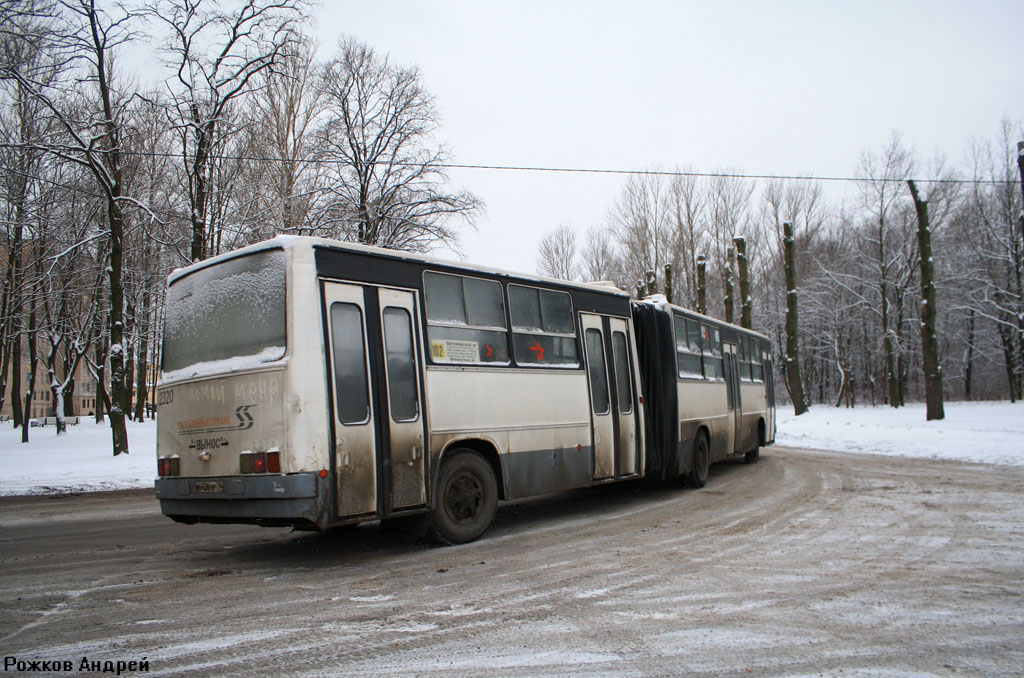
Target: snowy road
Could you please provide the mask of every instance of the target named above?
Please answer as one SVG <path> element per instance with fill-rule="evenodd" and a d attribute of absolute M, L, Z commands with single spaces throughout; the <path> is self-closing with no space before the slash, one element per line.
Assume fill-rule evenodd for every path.
<path fill-rule="evenodd" d="M 644 486 L 612 487 L 564 494 L 501 508 L 495 525 L 478 543 L 441 549 L 363 528 L 350 535 L 323 535 L 233 526 L 178 526 L 162 517 L 147 491 L 73 497 L 0 497 L 0 653 L 25 661 L 127 661 L 147 659 L 151 675 L 457 675 L 461 676 L 606 675 L 821 675 L 1024 675 L 1024 470 L 1017 467 L 769 448 L 758 465 L 719 464 L 703 491 Z"/>

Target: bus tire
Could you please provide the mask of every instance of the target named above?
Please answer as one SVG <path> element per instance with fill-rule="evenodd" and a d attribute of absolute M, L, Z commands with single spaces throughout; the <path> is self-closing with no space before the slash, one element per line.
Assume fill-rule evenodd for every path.
<path fill-rule="evenodd" d="M 756 463 L 759 459 L 759 447 L 764 445 L 765 429 L 764 421 L 760 420 L 758 424 L 758 442 L 755 448 L 745 453 L 744 459 L 745 463 L 749 464 Z"/>
<path fill-rule="evenodd" d="M 480 455 L 470 450 L 460 449 L 450 453 L 442 464 L 438 480 L 436 504 L 431 514 L 428 533 L 439 543 L 449 545 L 471 542 L 479 538 L 491 523 L 496 512 L 497 500 L 497 482 L 491 465 Z"/>
<path fill-rule="evenodd" d="M 695 440 L 688 481 L 691 486 L 695 488 L 701 488 L 705 486 L 709 474 L 710 458 L 710 447 L 707 436 L 702 430 L 697 436 Z"/>

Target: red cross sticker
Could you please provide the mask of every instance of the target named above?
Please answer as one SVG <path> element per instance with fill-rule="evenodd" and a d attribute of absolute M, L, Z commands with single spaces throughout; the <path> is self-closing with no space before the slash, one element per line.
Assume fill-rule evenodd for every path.
<path fill-rule="evenodd" d="M 543 362 L 544 358 L 544 353 L 545 349 L 541 346 L 538 339 L 535 345 L 528 347 L 528 349 L 535 352 L 538 362 Z"/>

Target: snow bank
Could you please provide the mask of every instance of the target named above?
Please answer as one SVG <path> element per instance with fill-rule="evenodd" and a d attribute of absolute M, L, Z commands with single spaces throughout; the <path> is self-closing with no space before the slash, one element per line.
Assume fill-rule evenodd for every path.
<path fill-rule="evenodd" d="M 793 417 L 791 408 L 780 407 L 777 444 L 783 446 L 1024 466 L 1024 403 L 946 403 L 946 420 L 927 423 L 923 404 L 896 409 L 885 407 L 835 408 L 817 405 L 800 417 Z M 0 495 L 94 491 L 152 487 L 156 471 L 154 422 L 128 423 L 131 454 L 112 457 L 109 425 L 97 425 L 84 419 L 81 425 L 68 427 L 68 434 L 57 437 L 54 428 L 30 428 L 30 444 L 20 444 L 20 433 L 6 424 L 0 428 Z"/>
<path fill-rule="evenodd" d="M 785 446 L 889 455 L 956 460 L 1024 466 L 1024 403 L 988 402 L 954 402 L 945 404 L 945 420 L 927 422 L 925 404 L 914 404 L 898 409 L 885 406 L 874 407 L 838 408 L 818 405 L 799 417 L 793 416 L 791 407 L 779 407 L 777 444 Z"/>
<path fill-rule="evenodd" d="M 55 427 L 30 428 L 30 442 L 21 444 L 21 429 L 14 430 L 9 422 L 0 426 L 0 495 L 25 494 L 50 494 L 152 487 L 156 476 L 155 423 L 151 421 L 143 423 L 127 422 L 130 454 L 113 456 L 109 423 L 97 425 L 92 419 L 82 416 L 78 426 L 68 426 L 66 435 L 57 436 Z"/>

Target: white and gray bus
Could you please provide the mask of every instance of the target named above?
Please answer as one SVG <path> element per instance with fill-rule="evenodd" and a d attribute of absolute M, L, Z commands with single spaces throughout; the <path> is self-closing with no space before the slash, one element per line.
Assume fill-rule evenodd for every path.
<path fill-rule="evenodd" d="M 161 378 L 158 388 L 157 493 L 163 513 L 180 522 L 236 522 L 315 529 L 427 513 L 432 534 L 445 543 L 475 540 L 491 523 L 498 501 L 638 478 L 681 479 L 702 487 L 711 463 L 737 453 L 754 462 L 760 447 L 773 442 L 775 426 L 770 343 L 767 337 L 653 299 L 637 302 L 611 285 L 570 283 L 317 238 L 283 236 L 181 269 L 169 276 Z"/>

